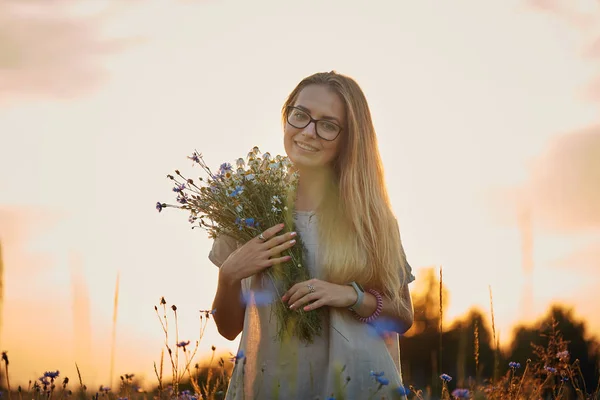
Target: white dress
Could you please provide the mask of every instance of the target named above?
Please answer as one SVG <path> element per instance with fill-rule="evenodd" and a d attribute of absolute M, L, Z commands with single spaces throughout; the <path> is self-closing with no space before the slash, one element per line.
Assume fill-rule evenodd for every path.
<path fill-rule="evenodd" d="M 306 344 L 293 337 L 284 343 L 277 341 L 277 321 L 271 313 L 271 304 L 262 301 L 265 291 L 273 290 L 273 284 L 265 275 L 261 274 L 242 280 L 243 297 L 246 301 L 245 320 L 239 347 L 244 353 L 246 359 L 240 359 L 235 366 L 226 396 L 226 400 L 283 399 L 316 399 L 327 400 L 342 392 L 348 400 L 365 400 L 378 389 L 375 399 L 404 399 L 395 392 L 402 384 L 400 365 L 400 354 L 397 333 L 389 332 L 382 337 L 373 326 L 360 322 L 346 309 L 327 307 L 324 314 L 322 334 L 316 338 L 312 344 Z M 318 267 L 317 219 L 312 212 L 297 211 L 296 216 L 296 230 L 300 234 L 306 248 L 305 262 L 313 275 Z M 236 241 L 230 237 L 222 236 L 214 241 L 209 259 L 219 267 L 237 247 Z M 383 377 L 390 382 L 382 386 L 371 372 L 384 373 Z M 407 263 L 409 282 L 415 279 Z"/>

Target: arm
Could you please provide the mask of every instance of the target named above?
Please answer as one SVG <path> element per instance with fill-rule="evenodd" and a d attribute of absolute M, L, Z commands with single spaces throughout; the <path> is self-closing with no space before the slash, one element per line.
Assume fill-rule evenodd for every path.
<path fill-rule="evenodd" d="M 387 297 L 383 296 L 383 308 L 380 316 L 391 318 L 398 322 L 399 329 L 398 333 L 403 334 L 411 327 L 414 321 L 414 311 L 409 289 L 407 284 L 402 287 L 402 303 L 399 311 L 395 309 L 391 302 Z M 376 309 L 377 305 L 375 296 L 365 291 L 363 302 L 355 309 L 356 313 L 362 317 L 369 317 Z M 349 291 L 349 296 L 353 301 L 353 305 L 357 298 L 356 292 L 352 287 L 348 287 Z"/>
<path fill-rule="evenodd" d="M 346 285 L 340 285 L 316 279 L 312 279 L 307 281 L 296 284 L 285 293 L 281 300 L 290 304 L 290 308 L 295 309 L 302 307 L 304 311 L 309 311 L 324 306 L 347 308 L 356 303 L 357 299 L 357 294 L 353 287 Z M 388 298 L 383 297 L 383 308 L 380 317 L 386 317 L 391 319 L 395 322 L 392 330 L 396 331 L 401 334 L 406 332 L 412 325 L 414 320 L 414 311 L 407 283 L 402 288 L 402 305 L 398 313 Z M 356 313 L 362 317 L 369 317 L 376 309 L 376 297 L 369 293 L 365 293 L 363 300 L 360 306 L 356 307 Z"/>
<path fill-rule="evenodd" d="M 245 305 L 241 300 L 241 281 L 229 278 L 226 273 L 223 273 L 223 269 L 220 269 L 217 290 L 213 303 L 214 319 L 219 333 L 228 340 L 234 340 L 243 329 L 245 313 Z"/>

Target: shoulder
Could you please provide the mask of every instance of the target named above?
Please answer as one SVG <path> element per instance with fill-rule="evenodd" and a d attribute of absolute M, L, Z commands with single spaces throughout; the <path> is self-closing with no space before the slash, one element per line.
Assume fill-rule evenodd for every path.
<path fill-rule="evenodd" d="M 212 263 L 219 267 L 223 264 L 223 263 L 239 246 L 239 242 L 234 238 L 230 236 L 225 234 L 221 234 L 214 239 L 212 247 L 209 253 L 208 257 Z"/>

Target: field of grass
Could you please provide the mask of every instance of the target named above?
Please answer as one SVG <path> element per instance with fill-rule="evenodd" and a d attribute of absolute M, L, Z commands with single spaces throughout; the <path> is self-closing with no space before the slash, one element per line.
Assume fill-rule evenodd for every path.
<path fill-rule="evenodd" d="M 161 298 L 160 305 L 154 307 L 165 336 L 165 345 L 161 353 L 161 359 L 154 364 L 156 381 L 152 390 L 143 390 L 134 373 L 121 375 L 118 387 L 89 388 L 82 380 L 78 369 L 78 377 L 63 377 L 59 371 L 47 371 L 40 377 L 32 377 L 27 387 L 12 387 L 10 383 L 10 365 L 7 352 L 2 352 L 2 379 L 0 397 L 7 400 L 76 399 L 147 400 L 151 399 L 212 400 L 224 399 L 225 394 L 234 365 L 241 363 L 240 368 L 245 368 L 245 354 L 217 355 L 216 348 L 212 345 L 212 357 L 203 363 L 194 362 L 207 324 L 212 322 L 210 310 L 203 310 L 200 317 L 201 323 L 199 338 L 195 343 L 179 340 L 177 309 L 175 305 L 168 307 L 165 299 Z M 425 400 L 440 399 L 525 399 L 529 400 L 548 399 L 600 399 L 600 387 L 586 389 L 579 361 L 570 362 L 568 344 L 554 324 L 547 333 L 548 346 L 534 346 L 534 358 L 525 360 L 514 360 L 504 366 L 496 365 L 496 379 L 469 379 L 465 387 L 449 390 L 449 384 L 453 378 L 446 374 L 440 374 L 441 390 L 439 394 L 411 386 L 407 381 L 405 387 L 394 388 L 396 399 L 421 399 Z M 378 393 L 389 381 L 383 376 L 372 370 L 371 375 L 374 384 L 370 398 L 393 400 Z M 353 398 L 351 393 L 345 393 L 343 383 L 340 390 L 324 400 L 340 400 Z M 343 369 L 340 373 L 340 380 L 350 381 L 352 376 L 344 376 Z M 169 336 L 172 329 L 175 337 Z M 477 348 L 474 356 L 477 362 Z"/>

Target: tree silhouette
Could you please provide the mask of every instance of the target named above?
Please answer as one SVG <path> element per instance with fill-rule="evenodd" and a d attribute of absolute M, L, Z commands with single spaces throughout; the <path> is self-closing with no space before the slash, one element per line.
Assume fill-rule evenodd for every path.
<path fill-rule="evenodd" d="M 434 268 L 429 268 L 420 273 L 419 280 L 415 281 L 415 290 L 411 293 L 414 307 L 414 322 L 412 327 L 406 334 L 406 336 L 413 336 L 421 334 L 425 332 L 438 332 L 440 319 L 440 282 L 437 276 Z M 446 288 L 442 286 L 442 311 L 447 308 L 449 296 Z"/>
<path fill-rule="evenodd" d="M 483 313 L 477 310 L 472 310 L 461 320 L 454 323 L 452 327 L 444 329 L 441 342 L 442 364 L 439 366 L 440 342 L 440 282 L 434 269 L 430 268 L 423 273 L 415 290 L 412 295 L 415 312 L 415 321 L 412 328 L 400 340 L 402 355 L 402 369 L 404 381 L 420 388 L 429 388 L 432 393 L 440 393 L 441 383 L 439 376 L 443 372 L 457 378 L 451 382 L 451 386 L 466 385 L 469 378 L 475 379 L 479 376 L 490 376 L 493 371 L 493 361 L 492 336 L 485 322 Z M 446 309 L 449 297 L 447 289 L 442 286 L 442 310 Z"/>

